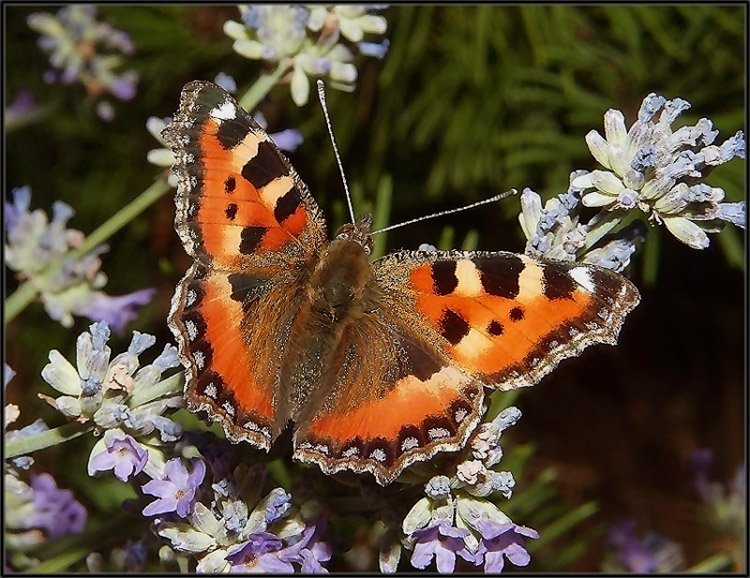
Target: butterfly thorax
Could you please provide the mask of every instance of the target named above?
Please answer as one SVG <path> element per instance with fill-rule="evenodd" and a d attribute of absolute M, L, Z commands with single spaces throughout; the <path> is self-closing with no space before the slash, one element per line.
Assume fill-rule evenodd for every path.
<path fill-rule="evenodd" d="M 316 267 L 309 284 L 308 293 L 313 312 L 322 314 L 333 323 L 349 318 L 361 316 L 365 289 L 373 276 L 368 260 L 372 247 L 372 239 L 370 235 L 371 216 L 367 213 L 355 223 L 343 226 L 336 237 L 324 252 Z"/>

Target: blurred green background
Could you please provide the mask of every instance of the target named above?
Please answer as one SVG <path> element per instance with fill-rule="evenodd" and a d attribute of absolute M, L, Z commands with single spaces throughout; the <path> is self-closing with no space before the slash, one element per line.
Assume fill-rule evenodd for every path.
<path fill-rule="evenodd" d="M 621 109 L 631 125 L 643 97 L 652 92 L 692 102 L 681 122 L 710 118 L 724 140 L 745 126 L 745 6 L 622 6 L 396 6 L 386 9 L 390 50 L 382 61 L 362 60 L 354 94 L 328 90 L 329 107 L 345 169 L 361 211 L 372 207 L 383 179 L 392 179 L 391 223 L 529 186 L 547 198 L 566 190 L 571 170 L 596 168 L 583 138 L 590 129 L 602 130 L 602 116 L 608 108 Z M 643 292 L 643 301 L 626 324 L 618 348 L 598 347 L 567 363 L 517 401 L 525 417 L 508 437 L 537 446 L 518 488 L 548 466 L 555 466 L 562 495 L 574 505 L 597 499 L 601 508 L 596 523 L 611 523 L 625 515 L 680 542 L 694 564 L 708 548 L 697 527 L 697 504 L 691 492 L 687 461 L 692 449 L 711 446 L 717 454 L 716 476 L 726 480 L 744 456 L 743 347 L 744 232 L 727 229 L 703 252 L 693 251 L 659 229 L 651 229 L 647 245 L 635 257 L 629 274 Z M 146 188 L 161 170 L 146 162 L 146 151 L 159 146 L 145 129 L 146 118 L 174 113 L 182 84 L 194 79 L 213 79 L 220 70 L 235 77 L 240 93 L 255 81 L 262 67 L 235 54 L 221 24 L 239 16 L 232 6 L 141 6 L 101 6 L 98 16 L 131 35 L 137 51 L 121 69 L 136 69 L 141 76 L 136 98 L 129 102 L 114 102 L 117 117 L 109 124 L 98 119 L 81 85 L 49 87 L 41 81 L 48 57 L 35 45 L 38 35 L 25 25 L 28 13 L 58 8 L 5 6 L 6 107 L 21 89 L 30 89 L 45 113 L 37 121 L 6 134 L 6 200 L 12 188 L 28 184 L 33 188 L 32 207 L 50 211 L 53 200 L 64 200 L 77 211 L 69 226 L 89 232 Z M 112 239 L 103 267 L 109 278 L 107 293 L 121 294 L 152 285 L 160 293 L 130 328 L 155 334 L 161 344 L 172 339 L 165 322 L 173 287 L 190 263 L 173 229 L 174 203 L 168 195 Z M 269 121 L 269 131 L 297 127 L 306 140 L 290 158 L 336 229 L 344 219 L 343 191 L 317 101 L 297 109 L 286 86 L 275 88 L 260 107 Z M 467 237 L 481 249 L 523 250 L 524 240 L 517 222 L 518 199 L 510 198 L 498 204 L 397 230 L 387 236 L 386 249 L 415 248 L 422 242 L 460 247 Z M 51 347 L 71 356 L 76 335 L 89 324 L 82 319 L 70 331 L 50 322 L 40 305 L 30 306 L 7 328 L 6 356 L 25 388 L 22 416 L 30 421 L 36 411 L 54 425 L 58 419 L 35 396 L 42 383 L 39 375 Z M 715 170 L 708 182 L 724 188 L 730 201 L 742 199 L 745 191 L 745 163 L 736 160 Z M 571 569 L 597 571 L 602 545 L 594 542 Z M 128 345 L 128 334 L 113 338 L 114 352 Z M 6 270 L 6 293 L 17 286 Z M 58 459 L 52 451 L 41 462 Z M 63 469 L 59 485 L 67 487 Z"/>

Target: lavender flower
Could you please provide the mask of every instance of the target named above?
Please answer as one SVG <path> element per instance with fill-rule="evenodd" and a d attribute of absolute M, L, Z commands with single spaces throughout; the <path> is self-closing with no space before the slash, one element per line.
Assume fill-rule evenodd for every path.
<path fill-rule="evenodd" d="M 48 537 L 54 538 L 82 532 L 86 525 L 87 513 L 85 509 L 74 497 L 71 491 L 58 489 L 56 482 L 50 474 L 44 473 L 37 475 L 32 475 L 31 487 L 34 492 L 34 498 L 35 514 L 29 522 L 30 527 L 39 527 L 47 530 Z"/>
<path fill-rule="evenodd" d="M 744 134 L 740 131 L 719 146 L 712 144 L 718 135 L 707 118 L 701 119 L 693 126 L 685 126 L 673 132 L 671 126 L 681 112 L 689 108 L 690 103 L 681 99 L 667 100 L 663 97 L 652 93 L 645 98 L 638 113 L 638 119 L 628 132 L 622 112 L 610 108 L 604 118 L 606 140 L 596 131 L 589 132 L 586 139 L 592 154 L 607 170 L 597 170 L 577 176 L 572 182 L 572 186 L 588 191 L 582 198 L 583 205 L 591 207 L 605 207 L 610 211 L 639 209 L 648 215 L 650 222 L 664 225 L 679 240 L 693 248 L 704 249 L 710 244 L 706 232 L 718 232 L 726 222 L 745 228 L 745 203 L 722 203 L 725 194 L 723 189 L 710 186 L 702 182 L 714 168 L 737 157 L 745 158 Z"/>
<path fill-rule="evenodd" d="M 492 517 L 472 517 L 473 511 L 469 514 L 471 507 L 459 504 L 459 512 L 463 519 L 469 524 L 468 518 L 472 519 L 471 523 L 481 536 L 481 540 L 472 560 L 476 565 L 480 565 L 484 560 L 484 572 L 489 573 L 498 573 L 503 570 L 505 558 L 515 566 L 526 566 L 530 561 L 530 556 L 524 547 L 525 538 L 537 539 L 540 535 L 533 529 L 515 524 L 500 511 L 492 512 Z M 486 505 L 482 504 L 477 507 L 484 510 Z"/>
<path fill-rule="evenodd" d="M 290 562 L 283 560 L 280 556 L 283 546 L 283 541 L 273 534 L 262 532 L 251 535 L 248 540 L 238 547 L 234 549 L 227 555 L 226 559 L 231 565 L 230 572 L 245 573 L 261 572 L 266 573 L 294 573 L 294 568 Z"/>
<path fill-rule="evenodd" d="M 25 483 L 13 468 L 7 468 L 5 476 L 5 518 L 6 530 L 23 531 L 8 537 L 8 544 L 11 548 L 40 542 L 44 539 L 52 539 L 81 533 L 86 526 L 87 512 L 81 503 L 77 501 L 70 490 L 59 489 L 54 478 L 48 473 L 32 474 L 30 484 Z"/>
<path fill-rule="evenodd" d="M 15 96 L 11 104 L 5 108 L 5 127 L 6 133 L 32 121 L 40 116 L 42 111 L 38 107 L 33 93 L 27 89 L 21 89 Z"/>
<path fill-rule="evenodd" d="M 224 25 L 224 32 L 234 40 L 233 48 L 239 54 L 247 58 L 272 63 L 288 62 L 291 72 L 290 79 L 292 100 L 300 107 L 308 101 L 310 88 L 309 77 L 328 77 L 332 86 L 344 90 L 351 90 L 357 78 L 357 70 L 353 63 L 356 53 L 382 58 L 387 50 L 387 41 L 376 43 L 364 40 L 365 34 L 382 35 L 386 30 L 388 21 L 382 16 L 372 13 L 380 7 L 335 6 L 325 7 L 240 5 L 241 22 L 227 21 Z"/>
<path fill-rule="evenodd" d="M 90 331 L 82 333 L 77 339 L 76 366 L 67 361 L 56 349 L 49 353 L 50 362 L 42 371 L 42 378 L 61 395 L 55 397 L 39 394 L 41 398 L 70 419 L 83 423 L 90 423 L 105 435 L 94 446 L 89 459 L 88 469 L 90 476 L 110 469 L 123 481 L 143 471 L 153 478 L 161 477 L 165 471 L 163 443 L 176 441 L 182 434 L 182 426 L 162 414 L 183 406 L 181 382 L 174 380 L 161 382 L 164 371 L 179 366 L 177 348 L 168 344 L 152 363 L 139 368 L 139 356 L 157 341 L 152 335 L 135 332 L 127 351 L 111 358 L 111 350 L 107 345 L 110 335 L 108 324 L 101 322 L 90 326 Z"/>
<path fill-rule="evenodd" d="M 322 563 L 330 559 L 330 547 L 320 539 L 325 527 L 324 519 L 304 519 L 299 510 L 292 506 L 291 496 L 281 488 L 275 488 L 259 501 L 258 496 L 264 476 L 259 468 L 238 465 L 230 476 L 214 480 L 210 502 L 197 501 L 185 521 L 162 520 L 157 522 L 156 533 L 169 541 L 175 550 L 195 557 L 198 572 L 283 572 L 290 573 L 299 568 L 306 572 L 324 572 Z M 317 509 L 308 507 L 309 512 Z"/>
<path fill-rule="evenodd" d="M 424 569 L 429 565 L 434 556 L 438 573 L 452 573 L 455 568 L 457 554 L 470 560 L 471 556 L 467 550 L 464 539 L 470 533 L 466 530 L 453 527 L 443 520 L 425 528 L 417 531 L 412 535 L 415 541 L 411 558 L 411 563 L 415 568 Z"/>
<path fill-rule="evenodd" d="M 90 476 L 102 471 L 113 470 L 116 477 L 125 482 L 132 476 L 136 475 L 143 470 L 148 460 L 148 453 L 133 437 L 117 429 L 105 431 L 103 439 L 98 442 L 97 446 L 101 443 L 103 447 L 96 447 L 91 452 L 88 465 L 88 472 Z"/>
<path fill-rule="evenodd" d="M 96 7 L 92 5 L 73 5 L 62 8 L 54 15 L 45 12 L 31 14 L 27 19 L 28 26 L 42 35 L 39 41 L 40 48 L 49 54 L 52 68 L 45 73 L 44 80 L 51 84 L 59 83 L 67 85 L 80 81 L 92 99 L 97 100 L 97 114 L 104 120 L 108 121 L 115 117 L 111 102 L 99 99 L 108 92 L 118 100 L 130 100 L 135 96 L 138 74 L 134 71 L 127 71 L 120 74 L 115 71 L 125 62 L 121 55 L 128 55 L 133 52 L 134 46 L 129 36 L 106 23 L 96 21 Z"/>
<path fill-rule="evenodd" d="M 428 566 L 434 557 L 439 573 L 451 573 L 455 568 L 457 556 L 476 566 L 484 564 L 485 571 L 500 571 L 504 563 L 504 557 L 517 566 L 529 564 L 530 557 L 523 546 L 523 538 L 538 538 L 538 533 L 533 529 L 517 525 L 489 499 L 499 494 L 507 499 L 511 497 L 515 481 L 511 473 L 492 469 L 501 461 L 503 453 L 499 444 L 502 432 L 520 419 L 521 411 L 511 406 L 499 413 L 492 421 L 480 424 L 471 437 L 464 451 L 464 459 L 455 466 L 455 476 L 435 475 L 425 483 L 425 496 L 414 505 L 404 519 L 402 525 L 404 547 L 412 550 L 411 563 L 414 567 L 422 569 Z M 381 562 L 391 562 L 380 568 L 394 572 L 399 556 L 392 548 L 387 557 L 381 557 Z"/>
<path fill-rule="evenodd" d="M 682 549 L 678 544 L 652 532 L 647 534 L 643 539 L 638 539 L 635 535 L 635 522 L 631 519 L 626 519 L 611 528 L 608 537 L 608 543 L 614 555 L 614 559 L 610 556 L 605 562 L 604 570 L 611 572 L 656 573 L 671 573 L 683 570 L 685 565 Z"/>
<path fill-rule="evenodd" d="M 73 322 L 73 315 L 82 315 L 97 321 L 104 320 L 119 330 L 137 315 L 137 307 L 150 301 L 156 290 L 144 289 L 127 295 L 116 297 L 109 296 L 101 291 L 107 280 L 106 275 L 100 271 L 101 263 L 99 255 L 107 250 L 105 246 L 100 246 L 81 258 L 66 258 L 66 254 L 82 245 L 85 238 L 81 231 L 66 228 L 67 222 L 75 212 L 67 204 L 57 201 L 53 204 L 53 218 L 51 222 L 41 208 L 30 212 L 31 189 L 27 186 L 13 189 L 14 202 L 5 204 L 6 234 L 5 255 L 7 265 L 24 279 L 28 279 L 39 292 L 49 316 L 69 328 Z"/>
<path fill-rule="evenodd" d="M 205 476 L 206 471 L 205 462 L 197 459 L 192 461 L 193 472 L 189 472 L 181 460 L 177 458 L 168 461 L 166 465 L 166 477 L 162 480 L 151 480 L 142 487 L 143 492 L 160 498 L 151 503 L 143 509 L 143 514 L 147 516 L 172 512 L 183 518 L 187 517 L 192 508 L 196 493 Z"/>

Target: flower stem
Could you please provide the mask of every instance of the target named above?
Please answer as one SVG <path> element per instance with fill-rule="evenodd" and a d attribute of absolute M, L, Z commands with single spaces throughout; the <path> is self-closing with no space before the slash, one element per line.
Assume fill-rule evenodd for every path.
<path fill-rule="evenodd" d="M 179 372 L 159 382 L 150 388 L 146 388 L 142 391 L 135 391 L 128 401 L 128 405 L 132 408 L 138 407 L 161 397 L 181 393 L 183 388 L 183 373 Z"/>
<path fill-rule="evenodd" d="M 277 67 L 274 71 L 261 75 L 245 94 L 239 100 L 240 105 L 246 110 L 251 112 L 270 91 L 276 84 L 281 77 L 286 73 L 292 61 L 284 59 L 279 62 Z"/>
<path fill-rule="evenodd" d="M 171 189 L 166 180 L 158 179 L 138 196 L 90 234 L 86 238 L 81 246 L 65 256 L 65 260 L 72 258 L 80 258 L 113 235 L 134 219 Z"/>
<path fill-rule="evenodd" d="M 688 569 L 684 572 L 693 573 L 713 573 L 731 570 L 732 560 L 731 556 L 726 553 L 720 552 L 711 556 Z"/>
<path fill-rule="evenodd" d="M 28 305 L 35 299 L 38 294 L 38 290 L 31 281 L 26 281 L 20 285 L 16 291 L 5 300 L 5 315 L 4 324 L 6 325 L 22 311 Z"/>
<path fill-rule="evenodd" d="M 30 453 L 65 442 L 80 436 L 93 429 L 93 425 L 88 423 L 72 422 L 62 426 L 33 435 L 17 438 L 6 442 L 5 449 L 5 459 L 9 459 Z"/>

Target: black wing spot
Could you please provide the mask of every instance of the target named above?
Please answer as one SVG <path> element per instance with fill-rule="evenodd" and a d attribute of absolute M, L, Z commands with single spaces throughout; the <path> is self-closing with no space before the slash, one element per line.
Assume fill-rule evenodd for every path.
<path fill-rule="evenodd" d="M 457 265 L 456 261 L 439 261 L 431 264 L 432 276 L 436 292 L 440 295 L 447 295 L 454 291 L 458 284 L 458 279 L 455 273 Z"/>
<path fill-rule="evenodd" d="M 498 336 L 503 334 L 504 330 L 503 324 L 495 320 L 493 320 L 489 325 L 487 329 L 488 333 L 493 336 Z"/>
<path fill-rule="evenodd" d="M 237 204 L 231 203 L 226 207 L 225 212 L 226 215 L 229 220 L 232 221 L 236 218 L 236 213 L 237 215 L 238 208 Z"/>
<path fill-rule="evenodd" d="M 287 168 L 272 144 L 266 141 L 259 142 L 257 154 L 246 163 L 241 172 L 242 176 L 258 190 L 277 178 L 288 174 Z"/>
<path fill-rule="evenodd" d="M 572 300 L 577 284 L 569 277 L 557 269 L 552 265 L 546 265 L 543 271 L 543 292 L 546 297 L 551 300 L 563 299 Z"/>
<path fill-rule="evenodd" d="M 490 295 L 513 299 L 517 297 L 519 293 L 519 277 L 525 266 L 523 262 L 518 256 L 499 256 L 484 258 L 478 258 L 474 259 L 474 263 L 479 271 L 481 280 L 483 287 Z"/>
<path fill-rule="evenodd" d="M 446 309 L 440 321 L 440 330 L 443 337 L 453 345 L 457 344 L 469 333 L 470 327 L 465 319 L 450 309 Z"/>
<path fill-rule="evenodd" d="M 230 194 L 234 192 L 236 187 L 236 180 L 234 176 L 229 176 L 225 181 L 225 193 Z"/>
<path fill-rule="evenodd" d="M 234 273 L 236 274 L 229 274 L 227 278 L 231 286 L 231 299 L 243 305 L 243 307 L 250 302 L 253 296 L 263 289 L 267 281 L 264 278 L 248 274 Z"/>
<path fill-rule="evenodd" d="M 242 228 L 241 239 L 239 246 L 239 251 L 243 254 L 248 255 L 253 253 L 262 240 L 267 230 L 265 227 L 259 227 L 250 226 Z"/>
<path fill-rule="evenodd" d="M 509 312 L 509 317 L 511 321 L 517 322 L 523 320 L 525 316 L 524 310 L 520 307 L 513 307 Z"/>
<path fill-rule="evenodd" d="M 302 201 L 298 188 L 294 187 L 278 199 L 274 211 L 274 216 L 280 224 L 297 210 Z"/>
<path fill-rule="evenodd" d="M 231 150 L 241 144 L 251 129 L 249 122 L 240 115 L 236 118 L 231 120 L 227 120 L 222 123 L 216 135 L 222 147 L 226 150 Z"/>

